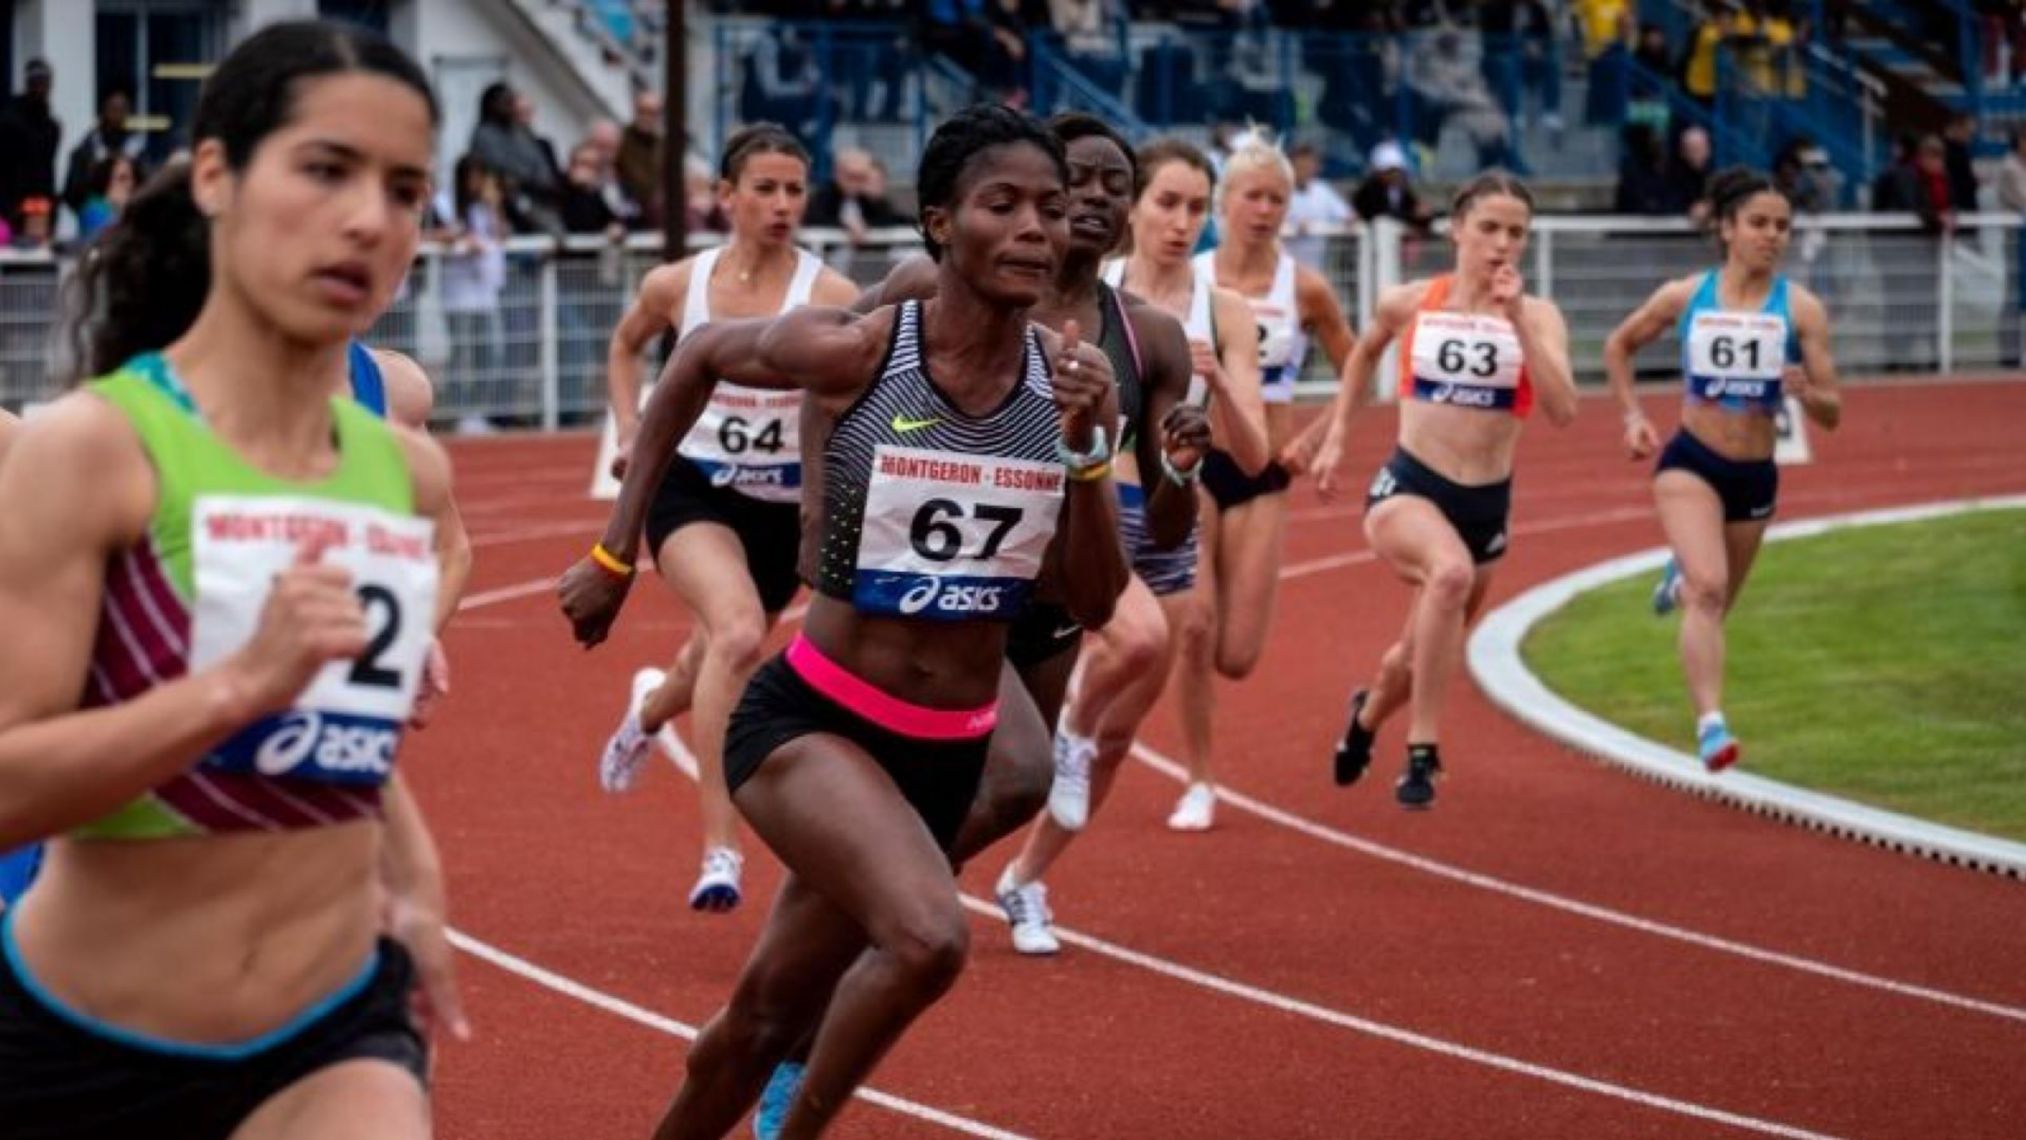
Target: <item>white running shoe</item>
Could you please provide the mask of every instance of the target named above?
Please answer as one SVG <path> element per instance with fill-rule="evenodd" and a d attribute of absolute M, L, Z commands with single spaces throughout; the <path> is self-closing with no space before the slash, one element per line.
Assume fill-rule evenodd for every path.
<path fill-rule="evenodd" d="M 1055 769 L 1048 802 L 1049 813 L 1058 825 L 1069 832 L 1080 832 L 1088 821 L 1090 790 L 1090 767 L 1097 748 L 1092 740 L 1059 730 L 1054 740 Z"/>
<path fill-rule="evenodd" d="M 600 760 L 599 773 L 601 787 L 608 793 L 623 793 L 631 790 L 638 778 L 640 770 L 653 751 L 654 737 L 643 730 L 640 719 L 641 709 L 647 697 L 661 686 L 665 677 L 663 670 L 644 668 L 634 674 L 627 712 L 620 725 L 606 744 Z"/>
<path fill-rule="evenodd" d="M 1013 883 L 1012 868 L 1009 864 L 995 888 L 997 900 L 1010 923 L 1013 946 L 1017 953 L 1029 956 L 1045 956 L 1059 953 L 1060 945 L 1052 929 L 1052 915 L 1046 903 L 1046 886 L 1038 881 L 1021 885 Z"/>
<path fill-rule="evenodd" d="M 1190 784 L 1167 821 L 1167 825 L 1171 830 L 1187 832 L 1207 831 L 1212 827 L 1216 797 L 1212 784 L 1199 782 Z"/>
<path fill-rule="evenodd" d="M 739 852 L 726 847 L 712 847 L 705 851 L 700 874 L 689 896 L 689 904 L 692 909 L 714 913 L 724 913 L 736 908 L 742 899 L 741 886 L 743 859 Z"/>

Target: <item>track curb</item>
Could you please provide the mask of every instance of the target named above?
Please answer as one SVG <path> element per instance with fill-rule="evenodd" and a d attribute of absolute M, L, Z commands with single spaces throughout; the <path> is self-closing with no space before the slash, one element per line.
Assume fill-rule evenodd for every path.
<path fill-rule="evenodd" d="M 1519 647 L 1534 626 L 1581 594 L 1614 581 L 1661 568 L 1669 552 L 1651 549 L 1602 562 L 1531 588 L 1485 616 L 1467 643 L 1467 659 L 1472 675 L 1493 704 L 1525 724 L 1581 752 L 1667 786 L 1830 834 L 2018 879 L 2026 879 L 2026 844 L 1978 834 L 1793 786 L 1747 772 L 1708 774 L 1694 757 L 1628 731 L 1572 704 L 1548 688 L 1524 663 Z M 1991 510 L 2026 507 L 2026 494 L 1975 498 L 1861 512 L 1776 524 L 1767 531 L 1767 542 L 1804 538 L 1856 527 L 1912 522 Z"/>

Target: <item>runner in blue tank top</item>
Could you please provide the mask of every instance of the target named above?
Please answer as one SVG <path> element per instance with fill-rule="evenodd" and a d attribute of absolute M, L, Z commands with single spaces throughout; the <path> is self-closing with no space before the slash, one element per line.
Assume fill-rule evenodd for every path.
<path fill-rule="evenodd" d="M 1721 711 L 1725 617 L 1741 592 L 1775 508 L 1778 474 L 1773 458 L 1785 397 L 1794 397 L 1810 419 L 1828 430 L 1840 423 L 1841 405 L 1825 307 L 1812 293 L 1777 273 L 1791 237 L 1792 206 L 1768 178 L 1756 172 L 1731 168 L 1712 180 L 1709 192 L 1724 251 L 1722 267 L 1665 284 L 1616 329 L 1604 345 L 1608 380 L 1625 413 L 1625 442 L 1634 460 L 1660 452 L 1653 485 L 1660 520 L 1674 554 L 1653 601 L 1658 614 L 1684 608 L 1678 648 L 1695 710 L 1699 757 L 1708 771 L 1721 771 L 1737 761 L 1741 750 Z M 1639 349 L 1672 328 L 1681 342 L 1685 397 L 1680 428 L 1666 448 L 1636 399 L 1632 361 Z"/>

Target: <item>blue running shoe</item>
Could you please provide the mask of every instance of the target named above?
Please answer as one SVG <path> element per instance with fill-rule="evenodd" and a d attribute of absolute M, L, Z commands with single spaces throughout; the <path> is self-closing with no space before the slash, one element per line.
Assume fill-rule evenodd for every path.
<path fill-rule="evenodd" d="M 1699 755 L 1704 768 L 1711 773 L 1719 773 L 1735 764 L 1740 756 L 1740 746 L 1725 723 L 1717 722 L 1704 727 L 1698 734 Z"/>
<path fill-rule="evenodd" d="M 1681 578 L 1680 568 L 1677 560 L 1670 556 L 1667 562 L 1661 579 L 1653 591 L 1651 601 L 1653 611 L 1656 616 L 1664 616 L 1674 611 L 1678 607 Z"/>
<path fill-rule="evenodd" d="M 754 1120 L 753 1129 L 756 1140 L 777 1140 L 784 1126 L 791 1106 L 803 1080 L 806 1066 L 802 1063 L 784 1061 L 776 1067 L 763 1091 Z"/>

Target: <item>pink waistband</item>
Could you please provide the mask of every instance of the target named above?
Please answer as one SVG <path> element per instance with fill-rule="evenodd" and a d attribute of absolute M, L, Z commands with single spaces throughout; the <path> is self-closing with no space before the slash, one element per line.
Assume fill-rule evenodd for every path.
<path fill-rule="evenodd" d="M 998 701 L 973 710 L 950 710 L 926 708 L 890 695 L 853 674 L 824 655 L 806 636 L 798 634 L 785 653 L 787 662 L 801 678 L 820 693 L 876 725 L 894 733 L 922 740 L 971 740 L 991 734 L 997 724 Z"/>

